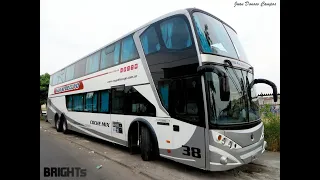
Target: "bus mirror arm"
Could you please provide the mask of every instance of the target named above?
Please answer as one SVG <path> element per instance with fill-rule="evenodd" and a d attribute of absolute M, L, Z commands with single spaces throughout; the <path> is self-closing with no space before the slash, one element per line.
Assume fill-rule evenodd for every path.
<path fill-rule="evenodd" d="M 248 87 L 249 88 L 248 91 L 250 99 L 251 102 L 251 88 L 252 88 L 254 84 L 263 83 L 268 85 L 272 87 L 273 91 L 273 96 L 274 102 L 277 102 L 278 97 L 277 94 L 277 89 L 276 85 L 272 82 L 268 80 L 264 79 L 254 79 L 250 84 Z"/>
<path fill-rule="evenodd" d="M 206 72 L 212 72 L 218 75 L 219 79 L 220 95 L 221 102 L 222 101 L 229 101 L 230 97 L 230 90 L 228 78 L 226 74 L 227 73 L 225 73 L 214 66 L 212 65 L 202 65 L 197 68 L 197 72 L 201 74 L 205 73 Z"/>

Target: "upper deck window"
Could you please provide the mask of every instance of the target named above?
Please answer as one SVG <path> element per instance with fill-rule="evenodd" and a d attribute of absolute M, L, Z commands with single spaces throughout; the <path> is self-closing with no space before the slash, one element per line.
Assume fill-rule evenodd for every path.
<path fill-rule="evenodd" d="M 100 55 L 100 51 L 92 55 L 87 58 L 86 69 L 86 74 L 90 74 L 95 72 L 99 70 Z"/>
<path fill-rule="evenodd" d="M 108 67 L 110 67 L 114 65 L 119 64 L 120 48 L 120 42 L 115 43 L 103 49 L 101 55 L 100 70 L 102 70 Z"/>
<path fill-rule="evenodd" d="M 158 51 L 160 50 L 160 45 L 158 37 L 155 30 L 154 26 L 152 26 L 146 30 L 140 37 L 144 53 L 147 55 Z"/>
<path fill-rule="evenodd" d="M 242 45 L 239 39 L 237 34 L 229 27 L 225 25 L 225 27 L 233 43 L 239 58 L 241 60 L 248 63 L 248 60 L 246 54 Z"/>
<path fill-rule="evenodd" d="M 191 36 L 186 21 L 180 17 L 175 17 L 161 23 L 160 26 L 162 38 L 164 42 L 167 49 L 179 50 L 182 49 L 190 47 L 192 45 Z"/>
<path fill-rule="evenodd" d="M 84 58 L 86 59 L 83 59 L 75 63 L 75 78 L 77 78 L 81 77 L 85 75 L 86 65 L 86 60 L 88 59 Z"/>
<path fill-rule="evenodd" d="M 126 38 L 122 40 L 121 55 L 121 62 L 126 62 L 130 60 L 137 59 L 139 57 L 134 41 L 132 36 L 130 36 L 126 37 Z"/>
<path fill-rule="evenodd" d="M 202 51 L 202 52 L 207 53 L 213 54 L 220 55 L 236 59 L 238 59 L 238 57 L 236 51 L 230 38 L 224 26 L 221 22 L 214 18 L 208 15 L 202 13 L 196 12 L 192 15 L 195 25 L 196 30 L 200 43 Z"/>
<path fill-rule="evenodd" d="M 74 79 L 74 66 L 76 65 L 73 64 L 71 65 L 70 66 L 66 68 L 66 81 L 68 81 Z"/>

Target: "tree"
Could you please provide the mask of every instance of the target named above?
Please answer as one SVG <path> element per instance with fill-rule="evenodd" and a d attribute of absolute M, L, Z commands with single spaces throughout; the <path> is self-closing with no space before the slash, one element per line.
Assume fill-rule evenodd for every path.
<path fill-rule="evenodd" d="M 48 73 L 44 73 L 46 74 L 40 75 L 40 118 L 42 115 L 41 105 L 45 104 L 47 102 L 48 92 L 49 84 L 50 80 L 50 76 Z"/>

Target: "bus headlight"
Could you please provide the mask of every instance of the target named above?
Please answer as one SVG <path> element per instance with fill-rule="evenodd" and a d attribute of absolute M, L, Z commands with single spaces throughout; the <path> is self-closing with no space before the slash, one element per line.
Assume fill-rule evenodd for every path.
<path fill-rule="evenodd" d="M 221 142 L 223 145 L 225 144 L 226 140 L 226 138 L 223 138 Z"/>
<path fill-rule="evenodd" d="M 212 131 L 215 138 L 214 137 L 214 141 L 225 146 L 227 146 L 231 149 L 237 149 L 242 148 L 242 147 L 230 139 L 223 135 L 219 133 Z"/>

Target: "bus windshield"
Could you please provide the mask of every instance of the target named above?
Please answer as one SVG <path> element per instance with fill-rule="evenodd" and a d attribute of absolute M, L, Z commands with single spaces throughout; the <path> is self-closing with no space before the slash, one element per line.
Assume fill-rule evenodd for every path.
<path fill-rule="evenodd" d="M 209 90 L 209 110 L 211 110 L 211 114 L 209 119 L 212 124 L 222 125 L 226 125 L 246 123 L 252 122 L 260 119 L 259 112 L 257 95 L 254 86 L 251 90 L 251 98 L 249 98 L 247 92 L 248 86 L 253 80 L 253 76 L 250 72 L 243 70 L 220 66 L 215 66 L 226 74 L 229 81 L 230 92 L 230 96 L 229 101 L 222 101 L 220 98 L 220 94 L 219 79 L 218 75 L 212 72 L 206 72 L 205 77 L 206 82 Z"/>
<path fill-rule="evenodd" d="M 247 58 L 242 46 L 235 31 L 230 28 L 229 26 L 225 25 L 216 19 L 208 15 L 198 12 L 192 13 L 192 16 L 194 21 L 197 34 L 198 38 L 200 42 L 200 48 L 204 54 L 205 53 L 219 55 L 229 57 L 235 59 L 241 60 L 247 62 Z"/>

